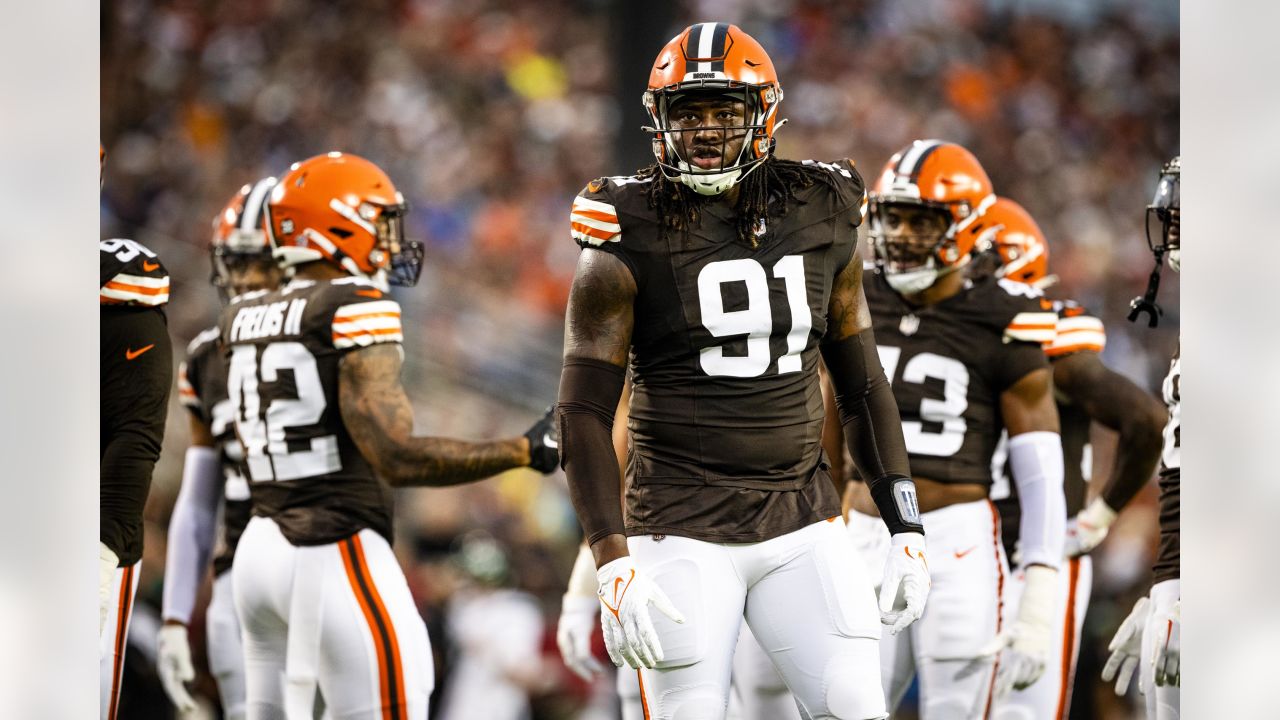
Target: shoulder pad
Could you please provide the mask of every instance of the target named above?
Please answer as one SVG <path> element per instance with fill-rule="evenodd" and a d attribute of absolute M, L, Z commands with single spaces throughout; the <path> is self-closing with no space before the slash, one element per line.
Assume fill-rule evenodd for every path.
<path fill-rule="evenodd" d="M 169 299 L 170 279 L 167 271 L 155 253 L 133 240 L 116 238 L 100 241 L 100 305 L 137 305 L 154 307 L 164 305 Z"/>
<path fill-rule="evenodd" d="M 845 205 L 857 205 L 858 214 L 855 219 L 855 224 L 860 224 L 865 218 L 868 206 L 868 199 L 865 187 L 865 182 L 856 168 L 853 160 L 845 158 L 831 162 L 826 162 L 811 160 L 805 160 L 801 161 L 804 165 L 821 168 L 830 172 L 836 181 L 836 187 L 839 188 L 840 200 Z"/>
<path fill-rule="evenodd" d="M 216 325 L 199 332 L 188 344 L 186 350 L 188 358 L 192 357 L 207 351 L 213 347 L 216 341 L 220 336 L 219 329 Z"/>
<path fill-rule="evenodd" d="M 613 195 L 615 183 L 620 178 L 600 178 L 589 183 L 573 200 L 570 216 L 570 235 L 581 247 L 598 247 L 607 242 L 621 242 L 621 229 Z M 635 178 L 623 178 L 630 181 Z"/>
<path fill-rule="evenodd" d="M 329 283 L 329 289 L 321 290 L 326 296 L 325 305 L 335 308 L 331 316 L 330 327 L 333 346 L 337 349 L 348 349 L 382 343 L 403 343 L 403 335 L 400 305 L 384 292 L 366 282 L 336 282 Z"/>
<path fill-rule="evenodd" d="M 1090 315 L 1084 307 L 1071 300 L 1054 302 L 1057 316 L 1056 338 L 1046 349 L 1046 354 L 1051 357 L 1059 357 L 1081 351 L 1102 352 L 1106 343 L 1105 327 L 1100 319 Z"/>
<path fill-rule="evenodd" d="M 1031 285 L 1002 278 L 996 281 L 997 296 L 1002 298 L 1001 305 L 1007 308 L 1001 311 L 1008 320 L 1003 331 L 1003 338 L 1006 343 L 1015 341 L 1037 343 L 1047 347 L 1055 340 L 1058 317 L 1053 302 L 1043 297 L 1043 291 Z"/>

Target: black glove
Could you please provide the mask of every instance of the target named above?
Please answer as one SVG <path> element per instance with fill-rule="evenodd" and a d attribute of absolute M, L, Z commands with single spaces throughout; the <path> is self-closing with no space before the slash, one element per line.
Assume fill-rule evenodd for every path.
<path fill-rule="evenodd" d="M 523 436 L 529 441 L 530 462 L 529 467 L 545 474 L 552 472 L 559 467 L 559 434 L 556 419 L 555 405 L 548 407 L 544 414 Z"/>

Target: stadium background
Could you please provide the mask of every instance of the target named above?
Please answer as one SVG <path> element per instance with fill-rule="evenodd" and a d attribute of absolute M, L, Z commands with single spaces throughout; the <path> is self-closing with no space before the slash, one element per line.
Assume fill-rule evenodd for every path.
<path fill-rule="evenodd" d="M 382 164 L 412 205 L 407 229 L 427 244 L 426 268 L 418 287 L 395 291 L 406 320 L 406 376 L 420 432 L 475 438 L 520 432 L 556 395 L 565 300 L 577 252 L 566 231 L 569 200 L 590 178 L 631 172 L 651 160 L 639 99 L 654 55 L 666 40 L 693 21 L 735 21 L 770 51 L 786 93 L 778 154 L 795 159 L 852 157 L 870 180 L 893 151 L 917 137 L 937 137 L 964 143 L 984 162 L 998 191 L 1026 205 L 1048 235 L 1059 285 L 1050 294 L 1078 299 L 1108 323 L 1107 363 L 1156 393 L 1178 337 L 1178 276 L 1165 272 L 1162 291 L 1166 315 L 1157 331 L 1125 321 L 1128 299 L 1142 292 L 1151 264 L 1143 235 L 1143 213 L 1162 162 L 1178 152 L 1179 45 L 1177 2 L 950 0 L 832 2 L 777 0 L 633 3 L 622 0 L 350 0 L 310 4 L 299 0 L 125 0 L 102 4 L 102 137 L 108 156 L 101 211 L 103 237 L 133 237 L 159 252 L 174 277 L 169 323 L 177 348 L 215 321 L 219 300 L 207 281 L 210 220 L 242 183 L 284 171 L 290 162 L 338 148 Z M 446 631 L 450 597 L 469 581 L 452 559 L 464 533 L 481 530 L 505 544 L 512 572 L 507 582 L 536 597 L 546 621 L 541 665 L 529 684 L 535 718 L 587 717 L 593 691 L 563 669 L 554 646 L 554 625 L 579 533 L 562 478 L 517 471 L 462 489 L 404 491 L 398 500 L 397 549 L 430 629 L 437 657 L 437 700 L 457 652 Z M 1156 530 L 1153 487 L 1145 490 L 1095 555 L 1095 589 L 1086 622 L 1071 718 L 1136 718 L 1137 695 L 1119 699 L 1097 679 L 1107 642 L 1137 596 L 1148 588 Z M 148 534 L 121 717 L 164 718 L 170 713 L 152 669 L 167 523 L 180 480 L 188 423 L 176 394 L 147 512 Z M 196 614 L 192 634 L 202 696 L 217 698 L 204 666 L 202 615 Z M 1097 433 L 1094 476 L 1105 474 L 1114 440 Z"/>

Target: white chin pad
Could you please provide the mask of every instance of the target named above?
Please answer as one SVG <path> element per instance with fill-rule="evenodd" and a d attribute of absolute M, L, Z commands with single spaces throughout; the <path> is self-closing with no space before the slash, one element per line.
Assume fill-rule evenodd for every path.
<path fill-rule="evenodd" d="M 911 271 L 898 273 L 886 273 L 885 277 L 887 282 L 897 293 L 909 295 L 919 293 L 930 287 L 936 280 L 938 276 L 938 270 L 932 266 Z"/>
<path fill-rule="evenodd" d="M 711 174 L 680 173 L 680 181 L 701 195 L 717 195 L 726 191 L 735 185 L 741 174 L 740 167 L 726 172 Z"/>
<path fill-rule="evenodd" d="M 1173 248 L 1168 251 L 1167 257 L 1170 267 L 1176 272 L 1180 272 L 1180 248 Z"/>

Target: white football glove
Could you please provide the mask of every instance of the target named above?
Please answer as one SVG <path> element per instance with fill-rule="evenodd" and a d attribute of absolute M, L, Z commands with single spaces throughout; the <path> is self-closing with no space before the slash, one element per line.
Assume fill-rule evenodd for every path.
<path fill-rule="evenodd" d="M 1123 622 L 1108 646 L 1111 653 L 1103 669 L 1101 677 L 1106 683 L 1116 679 L 1115 693 L 1123 697 L 1126 693 L 1131 679 L 1138 667 L 1142 649 L 1142 637 L 1144 628 L 1151 614 L 1149 599 L 1144 596 L 1138 600 L 1130 614 Z M 1145 691 L 1140 678 L 1139 692 Z"/>
<path fill-rule="evenodd" d="M 1066 557 L 1075 557 L 1089 552 L 1103 541 L 1109 532 L 1109 528 L 1118 515 L 1100 497 L 1095 499 L 1075 517 L 1068 520 L 1064 548 Z"/>
<path fill-rule="evenodd" d="M 603 672 L 604 667 L 591 652 L 591 635 L 599 622 L 601 607 L 600 600 L 595 597 L 565 594 L 562 600 L 562 609 L 557 626 L 556 641 L 564 663 L 572 672 L 589 683 L 599 674 Z"/>
<path fill-rule="evenodd" d="M 191 658 L 187 628 L 179 624 L 167 623 L 161 626 L 158 639 L 157 669 L 162 686 L 171 701 L 180 713 L 192 712 L 197 705 L 183 683 L 195 680 L 195 674 Z"/>
<path fill-rule="evenodd" d="M 99 604 L 100 614 L 100 629 L 99 634 L 100 640 L 105 629 L 105 625 L 111 600 L 111 587 L 114 576 L 119 564 L 118 556 L 100 540 Z"/>
<path fill-rule="evenodd" d="M 1180 599 L 1165 613 L 1152 613 L 1148 632 L 1152 632 L 1156 639 L 1153 652 L 1154 682 L 1156 686 L 1163 687 L 1167 685 L 1180 687 Z"/>
<path fill-rule="evenodd" d="M 1032 565 L 1024 569 L 1025 582 L 1019 603 L 1018 616 L 1010 628 L 1003 630 L 983 651 L 984 657 L 1002 652 L 994 688 L 994 697 L 1004 697 L 1011 690 L 1022 690 L 1036 682 L 1044 672 L 1052 642 L 1053 615 L 1058 583 L 1057 570 L 1041 565 Z"/>
<path fill-rule="evenodd" d="M 613 663 L 620 668 L 625 663 L 633 669 L 652 668 L 665 657 L 647 608 L 651 604 L 674 622 L 683 623 L 685 618 L 674 606 L 664 592 L 638 569 L 630 556 L 622 556 L 597 569 L 598 588 L 597 593 L 605 611 L 600 614 L 606 648 Z"/>
<path fill-rule="evenodd" d="M 924 611 L 931 582 L 925 556 L 925 536 L 919 533 L 897 533 L 892 536 L 882 582 L 879 591 L 879 606 L 882 624 L 890 626 L 890 634 L 896 635 L 921 617 Z"/>

